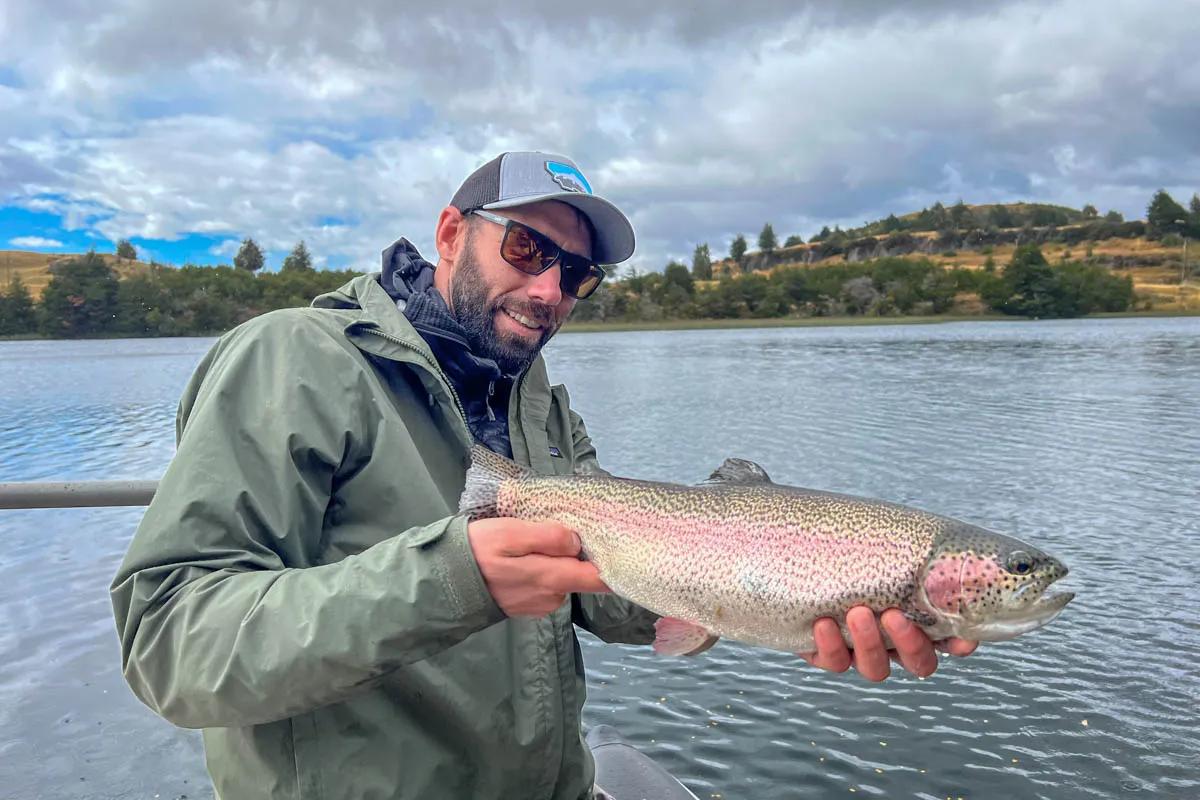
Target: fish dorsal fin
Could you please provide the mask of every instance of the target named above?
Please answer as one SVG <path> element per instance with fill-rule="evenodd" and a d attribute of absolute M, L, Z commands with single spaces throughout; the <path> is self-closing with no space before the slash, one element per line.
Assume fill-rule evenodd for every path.
<path fill-rule="evenodd" d="M 736 458 L 728 458 L 708 477 L 704 484 L 733 483 L 746 484 L 759 483 L 773 483 L 763 467 L 752 461 Z"/>

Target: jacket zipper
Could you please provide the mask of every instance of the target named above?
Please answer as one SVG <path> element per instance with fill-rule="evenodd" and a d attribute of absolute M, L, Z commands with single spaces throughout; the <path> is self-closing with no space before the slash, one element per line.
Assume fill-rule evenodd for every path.
<path fill-rule="evenodd" d="M 436 361 L 431 361 L 420 348 L 412 344 L 373 327 L 364 327 L 360 330 L 371 333 L 413 351 L 419 355 L 426 364 L 432 364 L 434 371 L 442 381 L 449 392 L 464 424 L 467 425 L 467 415 L 465 409 L 452 384 L 440 366 Z"/>

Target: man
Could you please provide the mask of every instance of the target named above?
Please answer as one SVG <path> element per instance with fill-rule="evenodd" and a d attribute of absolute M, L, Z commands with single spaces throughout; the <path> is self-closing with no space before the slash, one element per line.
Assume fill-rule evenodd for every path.
<path fill-rule="evenodd" d="M 622 212 L 596 194 L 570 159 L 538 153 L 505 153 L 467 178 L 436 224 L 436 269 L 404 239 L 385 251 L 382 273 L 356 279 L 308 307 L 265 314 L 224 335 L 200 364 L 181 401 L 177 423 L 178 448 L 112 586 L 126 678 L 139 699 L 176 725 L 203 729 L 208 767 L 220 798 L 578 798 L 592 795 L 593 764 L 579 729 L 586 684 L 575 624 L 610 642 L 652 642 L 656 616 L 607 592 L 574 533 L 559 526 L 497 518 L 468 523 L 455 512 L 473 439 L 547 474 L 595 466 L 596 452 L 563 387 L 550 385 L 539 351 L 604 275 L 597 265 L 622 262 L 634 252 L 634 231 Z M 875 681 L 887 676 L 888 660 L 873 613 L 855 609 L 853 658 L 830 619 L 817 624 L 819 651 L 806 658 L 827 669 L 857 668 Z M 930 642 L 896 611 L 882 618 L 909 670 L 929 675 L 937 664 Z"/>

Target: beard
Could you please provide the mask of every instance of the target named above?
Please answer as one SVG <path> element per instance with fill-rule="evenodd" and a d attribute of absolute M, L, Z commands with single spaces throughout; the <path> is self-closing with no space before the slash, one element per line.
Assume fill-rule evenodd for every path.
<path fill-rule="evenodd" d="M 469 344 L 475 355 L 495 361 L 503 373 L 513 375 L 521 373 L 531 365 L 548 340 L 557 332 L 558 326 L 554 308 L 545 304 L 523 301 L 503 295 L 490 299 L 488 286 L 474 257 L 474 245 L 469 234 L 467 241 L 450 286 L 452 315 L 465 332 Z M 503 307 L 520 314 L 542 326 L 542 333 L 536 341 L 531 342 L 514 334 L 503 333 L 497 329 L 495 316 Z"/>

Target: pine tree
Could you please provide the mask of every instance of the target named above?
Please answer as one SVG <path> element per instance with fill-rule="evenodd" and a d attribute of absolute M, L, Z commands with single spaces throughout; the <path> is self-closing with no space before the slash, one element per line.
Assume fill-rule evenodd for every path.
<path fill-rule="evenodd" d="M 960 198 L 957 203 L 950 209 L 950 219 L 955 229 L 960 229 L 968 226 L 971 216 L 970 210 Z"/>
<path fill-rule="evenodd" d="M 949 214 L 941 202 L 937 201 L 929 210 L 934 230 L 941 230 L 945 228 L 950 220 Z"/>
<path fill-rule="evenodd" d="M 1096 219 L 1098 216 L 1098 211 L 1094 205 L 1088 204 L 1082 208 L 1082 213 L 1085 219 Z"/>
<path fill-rule="evenodd" d="M 36 326 L 36 313 L 32 297 L 18 275 L 13 274 L 6 291 L 0 291 L 0 336 L 34 333 Z"/>
<path fill-rule="evenodd" d="M 135 246 L 127 239 L 121 239 L 116 244 L 115 253 L 118 259 L 127 260 L 136 260 L 138 255 Z"/>
<path fill-rule="evenodd" d="M 1147 221 L 1150 235 L 1160 237 L 1166 234 L 1181 232 L 1187 213 L 1165 190 L 1160 189 L 1155 194 L 1147 209 Z"/>
<path fill-rule="evenodd" d="M 118 280 L 116 274 L 93 249 L 83 256 L 54 266 L 54 275 L 42 293 L 41 303 L 43 332 L 51 336 L 64 336 L 70 338 L 107 333 L 115 328 L 118 303 Z"/>
<path fill-rule="evenodd" d="M 302 239 L 293 249 L 284 260 L 281 267 L 281 271 L 286 272 L 298 271 L 311 272 L 314 270 L 311 256 Z"/>
<path fill-rule="evenodd" d="M 258 244 L 250 237 L 243 240 L 234 260 L 234 267 L 254 273 L 262 269 L 265 263 L 265 259 L 262 251 Z"/>
<path fill-rule="evenodd" d="M 773 253 L 778 244 L 776 235 L 771 224 L 768 221 L 764 226 L 758 237 L 758 246 L 760 251 L 766 254 Z"/>
<path fill-rule="evenodd" d="M 747 243 L 744 235 L 738 234 L 731 244 L 730 251 L 730 256 L 740 268 L 742 265 L 743 259 L 747 251 Z"/>
<path fill-rule="evenodd" d="M 693 279 L 686 266 L 675 261 L 669 262 L 664 271 L 664 289 L 674 286 L 678 286 L 689 296 L 695 293 Z"/>
<path fill-rule="evenodd" d="M 712 280 L 712 263 L 710 250 L 708 243 L 696 245 L 693 253 L 692 262 L 692 274 L 695 280 Z"/>

